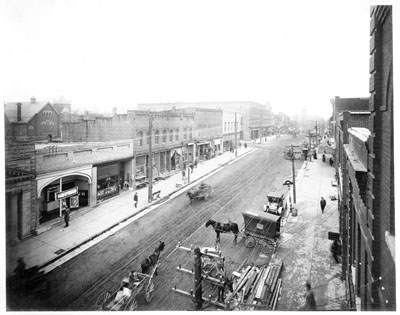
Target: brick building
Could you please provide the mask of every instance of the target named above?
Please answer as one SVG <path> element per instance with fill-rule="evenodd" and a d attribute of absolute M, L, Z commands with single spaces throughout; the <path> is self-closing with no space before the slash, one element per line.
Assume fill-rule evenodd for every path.
<path fill-rule="evenodd" d="M 274 121 L 270 106 L 248 101 L 236 102 L 192 102 L 158 103 L 138 104 L 138 109 L 149 109 L 158 111 L 187 108 L 219 109 L 224 112 L 240 114 L 240 127 L 239 139 L 249 141 L 260 137 L 261 136 L 266 136 L 268 131 L 273 125 Z M 220 123 L 224 126 L 225 121 L 229 121 L 229 117 L 224 118 L 224 115 Z"/>
<path fill-rule="evenodd" d="M 395 222 L 394 185 L 394 155 L 393 148 L 394 144 L 393 127 L 393 59 L 392 36 L 392 6 L 372 6 L 371 11 L 370 36 L 370 82 L 369 86 L 370 96 L 369 110 L 371 111 L 370 126 L 372 133 L 368 143 L 369 150 L 368 163 L 368 178 L 366 202 L 373 237 L 372 250 L 373 256 L 367 261 L 369 280 L 365 285 L 367 286 L 364 309 L 396 310 L 396 273 L 394 252 Z"/>
<path fill-rule="evenodd" d="M 350 293 L 354 283 L 355 293 L 360 301 L 357 305 L 363 310 L 396 310 L 396 301 L 395 232 L 394 178 L 393 93 L 392 6 L 372 6 L 371 11 L 370 36 L 370 96 L 368 104 L 369 117 L 367 126 L 364 118 L 355 119 L 354 113 L 342 111 L 346 109 L 354 111 L 354 108 L 344 108 L 335 98 L 334 109 L 335 132 L 337 144 L 336 163 L 339 185 L 340 230 L 343 249 L 342 274 L 348 281 Z M 356 123 L 362 128 L 352 128 Z"/>
<path fill-rule="evenodd" d="M 12 102 L 6 103 L 4 109 L 6 118 L 5 123 L 6 138 L 17 140 L 32 140 L 36 141 L 43 140 L 49 140 L 60 137 L 60 132 L 61 120 L 58 112 L 50 102 L 37 102 L 36 98 L 32 97 L 30 102 Z"/>

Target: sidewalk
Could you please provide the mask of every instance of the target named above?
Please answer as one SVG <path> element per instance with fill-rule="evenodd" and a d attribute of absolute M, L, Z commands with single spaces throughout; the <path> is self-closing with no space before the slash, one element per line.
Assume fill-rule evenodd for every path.
<path fill-rule="evenodd" d="M 330 200 L 329 195 L 331 188 L 331 180 L 335 178 L 335 169 L 329 166 L 329 162 L 322 162 L 322 151 L 320 146 L 318 159 L 311 162 L 305 162 L 297 174 L 296 185 L 297 202 L 295 206 L 299 212 L 297 216 L 289 216 L 281 237 L 281 242 L 277 250 L 276 259 L 283 260 L 284 266 L 281 276 L 282 280 L 282 286 L 281 297 L 278 303 L 277 311 L 288 311 L 299 310 L 305 303 L 305 282 L 309 281 L 314 291 L 318 311 L 329 310 L 342 310 L 346 300 L 346 293 L 345 282 L 340 279 L 341 271 L 341 265 L 334 262 L 330 252 L 330 246 L 332 242 L 328 238 L 328 231 L 339 232 L 339 216 L 337 200 Z M 323 214 L 320 207 L 320 200 L 322 196 L 326 199 L 327 205 Z"/>
<path fill-rule="evenodd" d="M 151 211 L 149 207 L 153 208 L 162 202 L 164 198 L 168 199 L 173 192 L 180 193 L 190 188 L 192 183 L 203 178 L 228 163 L 235 160 L 235 153 L 226 152 L 210 160 L 201 161 L 190 176 L 190 183 L 178 188 L 177 183 L 182 181 L 182 176 L 180 172 L 154 184 L 153 192 L 161 190 L 160 198 L 148 204 L 148 187 L 137 190 L 139 200 L 137 209 L 134 206 L 132 190 L 121 191 L 120 195 L 105 201 L 93 207 L 87 207 L 72 215 L 69 227 L 64 228 L 63 218 L 59 218 L 59 223 L 52 225 L 52 228 L 36 236 L 31 237 L 20 242 L 8 250 L 7 263 L 7 275 L 11 274 L 15 268 L 17 259 L 22 256 L 28 268 L 36 265 L 43 267 L 54 262 L 61 264 L 74 256 L 72 252 L 80 250 L 81 252 L 94 244 L 94 239 L 100 240 L 108 236 L 106 232 L 112 229 L 117 230 L 123 227 L 126 222 L 145 210 Z M 255 150 L 251 142 L 246 149 L 242 147 L 238 149 L 238 159 Z"/>

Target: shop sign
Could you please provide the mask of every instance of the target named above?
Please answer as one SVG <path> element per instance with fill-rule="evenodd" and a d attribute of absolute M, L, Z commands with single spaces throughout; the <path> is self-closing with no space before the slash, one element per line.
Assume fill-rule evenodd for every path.
<path fill-rule="evenodd" d="M 57 192 L 56 194 L 56 198 L 57 200 L 62 199 L 73 196 L 74 195 L 78 194 L 78 186 L 75 187 L 65 191 Z"/>
<path fill-rule="evenodd" d="M 70 207 L 71 209 L 78 208 L 79 208 L 79 196 L 77 195 L 73 196 L 71 196 L 70 201 Z"/>

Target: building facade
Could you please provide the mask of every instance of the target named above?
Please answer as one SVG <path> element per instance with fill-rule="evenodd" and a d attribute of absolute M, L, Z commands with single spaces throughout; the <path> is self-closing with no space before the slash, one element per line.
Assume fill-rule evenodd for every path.
<path fill-rule="evenodd" d="M 50 102 L 37 102 L 36 98 L 32 97 L 30 102 L 10 102 L 5 104 L 5 114 L 7 118 L 6 123 L 6 136 L 8 139 L 19 140 L 31 140 L 35 141 L 46 140 L 51 140 L 60 137 L 60 129 L 61 123 L 59 113 Z"/>
<path fill-rule="evenodd" d="M 359 301 L 357 309 L 364 310 L 396 310 L 396 283 L 395 250 L 394 156 L 393 113 L 393 65 L 392 42 L 392 6 L 373 6 L 371 11 L 370 36 L 370 78 L 368 107 L 369 115 L 365 111 L 354 113 L 355 108 L 335 99 L 333 117 L 337 145 L 336 162 L 339 185 L 340 231 L 342 241 L 342 275 L 348 280 L 350 293 L 352 286 Z M 343 112 L 344 108 L 354 112 Z M 369 118 L 366 124 L 365 114 Z M 353 128 L 356 124 L 360 128 Z"/>

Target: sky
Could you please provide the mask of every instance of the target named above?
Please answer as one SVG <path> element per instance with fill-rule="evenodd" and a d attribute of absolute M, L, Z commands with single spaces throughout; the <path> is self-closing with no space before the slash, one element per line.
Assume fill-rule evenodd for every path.
<path fill-rule="evenodd" d="M 135 108 L 136 104 L 149 102 L 252 101 L 271 105 L 274 112 L 284 112 L 291 115 L 300 113 L 301 109 L 307 109 L 307 113 L 329 118 L 331 114 L 330 99 L 336 97 L 369 97 L 369 12 L 372 2 L 351 0 L 345 1 L 304 1 L 172 0 L 155 1 L 112 0 L 2 0 L 2 27 L 5 44 L 1 52 L 4 56 L 2 91 L 0 95 L 4 102 L 27 101 L 34 95 L 39 101 L 52 101 L 62 96 L 71 100 L 73 108 L 110 112 L 112 107 L 117 107 L 120 114 Z"/>

